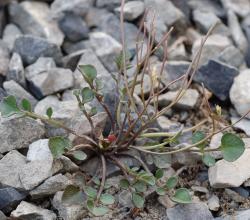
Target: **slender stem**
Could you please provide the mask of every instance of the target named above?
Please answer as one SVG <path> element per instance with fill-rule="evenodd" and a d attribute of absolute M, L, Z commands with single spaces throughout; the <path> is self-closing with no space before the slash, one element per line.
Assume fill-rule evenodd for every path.
<path fill-rule="evenodd" d="M 102 164 L 102 178 L 99 190 L 97 196 L 96 201 L 98 204 L 101 195 L 104 189 L 106 178 L 107 169 L 106 168 L 106 161 L 104 155 L 101 154 L 100 156 Z"/>

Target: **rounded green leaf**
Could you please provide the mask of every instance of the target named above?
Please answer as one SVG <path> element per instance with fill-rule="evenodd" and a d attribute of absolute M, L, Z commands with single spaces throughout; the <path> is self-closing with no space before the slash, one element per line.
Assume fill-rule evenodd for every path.
<path fill-rule="evenodd" d="M 120 187 L 124 189 L 128 189 L 130 185 L 129 181 L 126 179 L 121 179 L 120 182 Z"/>
<path fill-rule="evenodd" d="M 245 149 L 245 145 L 241 138 L 235 135 L 230 133 L 227 133 L 223 135 L 221 141 L 221 146 L 220 148 L 222 152 L 223 156 L 223 158 L 227 161 L 232 162 L 236 160 L 243 154 Z"/>
<path fill-rule="evenodd" d="M 167 180 L 166 185 L 166 186 L 168 189 L 172 189 L 175 188 L 178 182 L 178 178 L 176 176 L 172 176 L 174 177 L 171 177 Z"/>
<path fill-rule="evenodd" d="M 16 114 L 18 115 L 22 114 L 22 113 L 18 107 L 17 106 L 16 98 L 13 96 L 9 96 L 5 98 L 4 98 L 2 102 L 0 104 L 0 108 L 1 116 L 4 117 L 9 117 Z"/>
<path fill-rule="evenodd" d="M 139 180 L 137 181 L 136 182 L 133 186 L 136 190 L 138 192 L 145 192 L 147 189 L 146 183 L 142 181 Z"/>
<path fill-rule="evenodd" d="M 156 188 L 156 192 L 158 195 L 162 195 L 161 196 L 166 194 L 166 190 L 164 188 L 160 187 Z"/>
<path fill-rule="evenodd" d="M 204 133 L 200 131 L 198 131 L 194 133 L 192 137 L 192 143 L 195 144 L 201 141 L 206 137 Z M 206 142 L 202 142 L 202 143 L 198 145 L 199 148 L 204 149 L 206 145 Z"/>
<path fill-rule="evenodd" d="M 208 154 L 204 154 L 202 158 L 203 163 L 209 167 L 214 166 L 216 162 L 215 159 L 215 158 Z"/>
<path fill-rule="evenodd" d="M 155 174 L 156 179 L 159 179 L 163 177 L 164 173 L 163 169 L 157 169 L 157 170 Z"/>
<path fill-rule="evenodd" d="M 82 89 L 81 92 L 82 98 L 82 102 L 85 103 L 91 102 L 94 98 L 95 97 L 94 92 L 88 87 L 86 87 Z"/>
<path fill-rule="evenodd" d="M 62 198 L 62 202 L 65 203 L 73 205 L 74 204 L 82 204 L 85 200 L 83 192 L 77 187 L 73 185 L 70 185 L 66 187 L 63 193 Z"/>
<path fill-rule="evenodd" d="M 89 82 L 93 83 L 93 81 L 97 76 L 97 72 L 94 66 L 92 65 L 80 65 L 79 67 L 82 74 L 84 78 L 87 82 Z"/>
<path fill-rule="evenodd" d="M 95 198 L 97 195 L 97 190 L 95 188 L 88 186 L 86 187 L 85 187 L 84 191 L 87 195 L 87 196 L 91 198 Z"/>
<path fill-rule="evenodd" d="M 145 174 L 139 176 L 140 180 L 141 180 L 148 184 L 149 185 L 154 186 L 155 184 L 155 177 L 153 175 L 145 173 Z"/>
<path fill-rule="evenodd" d="M 192 201 L 192 200 L 191 196 L 189 192 L 186 188 L 181 188 L 177 189 L 174 195 L 171 199 L 175 202 L 177 203 L 181 203 L 185 204 L 193 202 Z"/>
<path fill-rule="evenodd" d="M 100 90 L 103 89 L 104 86 L 101 80 L 102 79 L 97 79 L 99 78 L 95 79 L 95 84 L 96 90 Z"/>
<path fill-rule="evenodd" d="M 32 109 L 31 106 L 30 102 L 26 99 L 23 99 L 21 103 L 23 110 L 30 112 L 31 112 Z"/>
<path fill-rule="evenodd" d="M 100 200 L 102 203 L 102 204 L 106 205 L 110 205 L 114 204 L 115 200 L 113 196 L 109 194 L 102 194 L 100 198 Z"/>
<path fill-rule="evenodd" d="M 136 207 L 141 209 L 142 208 L 143 208 L 145 200 L 141 195 L 137 193 L 133 193 L 132 195 L 132 199 L 133 203 L 135 206 Z"/>
<path fill-rule="evenodd" d="M 49 140 L 49 147 L 52 154 L 54 158 L 60 158 L 58 157 L 62 156 L 66 149 L 69 149 L 71 146 L 71 144 L 68 138 L 63 137 L 59 136 L 55 137 L 51 137 Z"/>
<path fill-rule="evenodd" d="M 100 207 L 95 207 L 92 209 L 92 213 L 96 216 L 102 216 L 106 214 L 109 210 L 108 208 L 103 206 L 98 206 Z"/>
<path fill-rule="evenodd" d="M 87 157 L 86 153 L 82 152 L 84 151 L 77 150 L 73 152 L 73 155 L 75 159 L 82 161 L 86 159 Z"/>
<path fill-rule="evenodd" d="M 49 107 L 46 112 L 46 116 L 47 115 L 50 120 L 51 118 L 53 113 L 53 109 L 50 107 Z"/>

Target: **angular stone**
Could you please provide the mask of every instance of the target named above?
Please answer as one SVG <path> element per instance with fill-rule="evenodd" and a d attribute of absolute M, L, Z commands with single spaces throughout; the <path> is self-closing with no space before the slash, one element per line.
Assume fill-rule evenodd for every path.
<path fill-rule="evenodd" d="M 227 37 L 220 35 L 216 34 L 212 34 L 214 35 L 209 36 L 205 44 L 204 44 L 200 58 L 200 63 L 199 61 L 200 66 L 207 63 L 210 59 L 214 59 L 214 58 L 219 56 L 222 51 L 229 46 L 231 46 L 231 41 Z M 201 38 L 198 38 L 198 39 L 194 41 L 192 48 L 192 58 L 194 58 L 201 44 Z"/>
<path fill-rule="evenodd" d="M 237 123 L 234 125 L 233 126 L 233 127 L 241 130 L 245 132 L 246 135 L 250 137 L 250 120 L 245 118 L 241 120 L 238 122 L 237 121 L 241 118 L 237 117 L 232 117 L 231 119 L 231 123 L 234 124 L 236 121 Z"/>
<path fill-rule="evenodd" d="M 102 8 L 106 8 L 110 10 L 112 10 L 116 8 L 118 6 L 120 6 L 121 2 L 118 0 L 97 0 L 96 2 L 96 6 Z"/>
<path fill-rule="evenodd" d="M 0 87 L 0 103 L 2 101 L 4 97 L 8 96 L 7 92 L 3 89 Z"/>
<path fill-rule="evenodd" d="M 12 50 L 14 46 L 15 40 L 20 36 L 23 34 L 19 28 L 14 24 L 11 23 L 7 25 L 6 26 L 3 32 L 3 40 L 7 45 L 10 51 L 11 50 Z"/>
<path fill-rule="evenodd" d="M 219 199 L 216 195 L 212 195 L 208 200 L 208 204 L 209 210 L 216 211 L 218 211 L 220 207 Z"/>
<path fill-rule="evenodd" d="M 84 21 L 80 16 L 73 13 L 66 13 L 59 21 L 59 26 L 65 35 L 69 40 L 74 42 L 86 39 L 88 38 L 89 29 Z"/>
<path fill-rule="evenodd" d="M 1 210 L 0 212 L 0 219 L 3 220 L 7 220 L 7 218 Z"/>
<path fill-rule="evenodd" d="M 20 192 L 15 189 L 16 188 L 9 187 L 5 187 L 7 188 L 0 188 L 0 209 L 6 213 L 8 213 L 12 211 L 20 202 L 26 198 L 26 193 Z M 1 215 L 0 213 L 0 219 L 2 220 Z"/>
<path fill-rule="evenodd" d="M 228 13 L 228 17 L 227 15 L 228 21 L 228 25 L 230 29 L 234 42 L 236 45 L 244 55 L 245 54 L 247 53 L 248 46 L 248 42 L 241 28 L 239 21 L 237 17 L 234 13 L 233 11 L 229 10 Z"/>
<path fill-rule="evenodd" d="M 55 195 L 52 202 L 52 206 L 58 211 L 60 217 L 61 217 L 65 220 L 75 220 L 82 219 L 83 217 L 86 213 L 86 209 L 84 209 L 84 204 L 68 205 L 64 203 L 62 203 L 62 197 L 63 193 L 64 192 L 60 191 L 55 194 Z"/>
<path fill-rule="evenodd" d="M 61 174 L 58 174 L 49 178 L 43 183 L 39 186 L 30 192 L 30 194 L 34 199 L 41 198 L 51 195 L 55 194 L 56 192 L 64 190 L 69 183 L 70 183 L 69 179 L 65 176 Z"/>
<path fill-rule="evenodd" d="M 21 183 L 19 175 L 23 167 L 26 163 L 26 158 L 21 154 L 17 151 L 13 150 L 14 151 L 11 151 L 3 157 L 0 161 L 0 183 L 5 186 L 8 186 L 13 187 L 19 189 L 23 189 L 22 183 Z"/>
<path fill-rule="evenodd" d="M 22 99 L 26 99 L 30 102 L 32 107 L 36 107 L 35 106 L 37 102 L 37 101 L 33 96 L 17 83 L 15 81 L 11 80 L 12 81 L 6 81 L 3 83 L 3 87 L 8 94 L 8 95 L 12 95 L 16 97 L 18 103 L 22 103 L 21 102 Z"/>
<path fill-rule="evenodd" d="M 38 139 L 42 137 L 45 133 L 44 126 L 40 124 L 40 123 L 33 119 L 27 118 L 18 118 L 6 119 L 0 118 L 0 153 L 4 153 L 12 150 L 15 149 L 27 148 L 29 144 Z"/>
<path fill-rule="evenodd" d="M 23 201 L 18 205 L 18 206 L 16 210 L 15 210 L 11 213 L 11 217 L 20 219 L 25 220 L 35 219 L 44 220 L 56 220 L 56 214 L 51 211 L 47 209 L 44 209 L 27 202 Z"/>
<path fill-rule="evenodd" d="M 250 107 L 250 95 L 249 97 L 250 91 L 250 70 L 248 69 L 241 71 L 240 73 L 234 80 L 233 84 L 230 90 L 230 99 L 238 113 L 242 116 L 249 111 Z M 250 118 L 250 114 L 249 114 L 245 117 Z"/>
<path fill-rule="evenodd" d="M 240 0 L 236 1 L 232 0 L 221 0 L 221 2 L 225 9 L 234 11 L 236 14 L 242 17 L 243 17 L 247 16 L 250 12 L 250 2 L 247 0 Z"/>
<path fill-rule="evenodd" d="M 182 205 L 178 205 L 172 208 L 167 209 L 167 216 L 169 220 L 190 220 L 188 219 L 197 220 L 202 220 L 200 219 L 212 220 L 214 219 L 206 204 L 201 202 L 197 203 L 194 203 Z"/>
<path fill-rule="evenodd" d="M 111 72 L 114 72 L 118 70 L 114 61 L 116 58 L 120 53 L 122 49 L 122 45 L 109 35 L 103 32 L 95 32 L 90 34 L 90 42 L 91 46 L 95 52 L 98 57 L 106 68 Z"/>
<path fill-rule="evenodd" d="M 72 71 L 68 69 L 58 68 L 53 68 L 46 72 L 42 72 L 39 74 L 29 79 L 29 87 L 33 94 L 39 99 L 40 99 L 45 96 L 58 92 L 62 91 L 69 88 L 73 87 L 74 83 L 73 75 Z"/>
<path fill-rule="evenodd" d="M 63 164 L 63 168 L 62 172 L 75 172 L 79 170 L 79 167 L 67 157 L 65 156 L 61 156 L 59 159 L 62 164 Z"/>
<path fill-rule="evenodd" d="M 212 33 L 215 34 L 220 34 L 224 36 L 226 36 L 230 35 L 230 32 L 226 25 L 224 25 L 220 19 L 212 12 L 197 9 L 193 11 L 193 19 L 196 25 L 196 27 L 200 29 L 202 33 L 206 34 L 211 27 L 216 24 L 217 24 L 215 28 Z"/>
<path fill-rule="evenodd" d="M 176 103 L 175 107 L 178 108 L 186 110 L 194 108 L 197 102 L 199 97 L 199 93 L 194 89 L 188 89 L 180 100 Z M 164 107 L 165 107 L 173 101 L 176 97 L 178 93 L 178 91 L 171 91 L 159 96 L 159 106 Z"/>
<path fill-rule="evenodd" d="M 218 98 L 223 101 L 224 101 L 229 98 L 229 92 L 232 85 L 235 77 L 238 75 L 238 71 L 236 68 L 215 60 L 210 60 L 207 64 L 200 67 L 194 77 L 194 81 L 201 83 L 204 83 L 204 86 L 209 90 Z"/>
<path fill-rule="evenodd" d="M 136 19 L 143 14 L 145 7 L 145 6 L 144 2 L 140 1 L 133 1 L 125 3 L 124 8 L 124 19 L 128 21 L 132 21 Z M 115 10 L 119 15 L 121 11 L 121 7 L 117 8 Z"/>
<path fill-rule="evenodd" d="M 55 68 L 56 66 L 55 62 L 52 58 L 44 57 L 40 57 L 36 62 L 32 64 L 25 68 L 25 77 L 29 80 L 33 77 L 39 75 L 40 73 L 49 71 L 51 68 Z"/>
<path fill-rule="evenodd" d="M 60 46 L 62 44 L 64 37 L 63 33 L 59 29 L 56 21 L 52 19 L 51 12 L 49 6 L 46 2 L 29 1 L 25 1 L 21 3 L 15 3 L 10 4 L 9 9 L 9 13 L 11 21 L 17 25 L 21 29 L 24 34 L 28 34 L 39 37 L 46 38 L 50 42 Z"/>
<path fill-rule="evenodd" d="M 54 59 L 57 64 L 61 64 L 62 60 L 62 54 L 59 47 L 57 45 L 50 42 L 43 38 L 28 35 L 24 35 L 17 38 L 14 45 L 14 52 L 16 52 L 20 54 L 25 65 L 28 65 L 33 63 L 40 57 L 50 57 L 54 58 Z"/>
<path fill-rule="evenodd" d="M 13 80 L 15 81 L 24 87 L 26 86 L 25 76 L 24 73 L 24 69 L 23 65 L 22 60 L 19 54 L 15 53 L 14 53 L 11 58 L 9 63 L 9 67 L 8 72 L 6 78 L 6 80 Z"/>
<path fill-rule="evenodd" d="M 209 168 L 208 175 L 209 173 L 209 181 L 211 186 L 215 188 L 235 187 L 239 187 L 242 184 L 249 178 L 250 178 L 250 167 L 248 161 L 249 161 L 250 153 L 250 149 L 246 149 L 250 146 L 247 146 L 243 154 L 240 158 L 233 162 L 228 162 L 224 160 L 219 160 L 221 161 L 216 162 L 215 166 Z"/>
<path fill-rule="evenodd" d="M 6 75 L 8 71 L 10 55 L 9 50 L 7 46 L 3 40 L 0 40 L 0 76 L 3 75 L 1 76 L 6 76 Z"/>
<path fill-rule="evenodd" d="M 217 220 L 233 220 L 231 219 L 238 220 L 249 220 L 250 213 L 250 209 L 248 209 L 246 210 L 233 212 L 235 213 L 232 215 L 227 215 L 222 217 L 216 218 L 214 219 Z"/>

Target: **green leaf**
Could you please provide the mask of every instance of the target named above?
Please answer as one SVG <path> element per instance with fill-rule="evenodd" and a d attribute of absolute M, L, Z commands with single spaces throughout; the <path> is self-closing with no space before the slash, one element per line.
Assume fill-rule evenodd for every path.
<path fill-rule="evenodd" d="M 166 190 L 164 188 L 160 187 L 159 187 L 157 188 L 156 189 L 156 193 L 159 195 L 165 195 L 166 194 Z"/>
<path fill-rule="evenodd" d="M 93 106 L 95 107 L 92 107 L 89 113 L 89 114 L 91 117 L 97 114 L 97 107 Z"/>
<path fill-rule="evenodd" d="M 92 84 L 94 80 L 97 76 L 97 72 L 94 66 L 92 65 L 80 65 L 79 67 L 81 72 L 83 76 L 86 81 Z"/>
<path fill-rule="evenodd" d="M 130 185 L 129 181 L 126 179 L 121 179 L 120 182 L 120 187 L 124 189 L 128 189 Z"/>
<path fill-rule="evenodd" d="M 88 87 L 86 87 L 82 89 L 81 92 L 82 97 L 82 101 L 84 104 L 90 102 L 94 99 L 95 96 L 93 91 Z"/>
<path fill-rule="evenodd" d="M 167 180 L 166 185 L 166 186 L 168 189 L 172 189 L 175 188 L 178 182 L 178 178 L 176 176 L 172 176 L 174 177 L 171 177 Z"/>
<path fill-rule="evenodd" d="M 78 172 L 79 173 L 74 174 L 74 179 L 73 179 L 75 184 L 82 188 L 83 187 L 87 184 L 86 183 L 84 175 L 82 173 Z"/>
<path fill-rule="evenodd" d="M 103 89 L 104 86 L 101 80 L 101 79 L 96 78 L 95 81 L 95 86 L 96 90 L 100 90 Z"/>
<path fill-rule="evenodd" d="M 77 150 L 73 152 L 73 154 L 74 158 L 80 161 L 82 161 L 86 159 L 87 157 L 86 153 L 82 152 L 84 151 Z"/>
<path fill-rule="evenodd" d="M 55 137 L 51 137 L 49 140 L 49 147 L 52 154 L 54 158 L 58 158 L 63 155 L 64 152 L 65 154 L 65 150 L 70 148 L 71 147 L 71 143 L 70 143 L 69 139 L 68 139 L 64 137 L 59 136 Z"/>
<path fill-rule="evenodd" d="M 77 187 L 72 185 L 70 185 L 66 187 L 63 193 L 62 198 L 62 202 L 65 203 L 73 205 L 74 204 L 82 204 L 85 200 L 83 192 Z"/>
<path fill-rule="evenodd" d="M 142 181 L 139 180 L 137 181 L 136 182 L 133 186 L 136 190 L 138 192 L 145 192 L 147 188 L 146 183 Z"/>
<path fill-rule="evenodd" d="M 201 141 L 206 137 L 204 133 L 200 131 L 198 131 L 194 133 L 192 137 L 192 143 L 195 144 Z M 202 150 L 205 148 L 206 144 L 206 142 L 203 142 L 197 146 Z"/>
<path fill-rule="evenodd" d="M 53 113 L 53 109 L 50 107 L 49 107 L 46 112 L 46 116 L 47 115 L 50 120 L 51 118 Z"/>
<path fill-rule="evenodd" d="M 108 208 L 103 206 L 98 206 L 100 207 L 95 207 L 92 209 L 92 213 L 96 216 L 102 216 L 106 214 L 109 210 Z"/>
<path fill-rule="evenodd" d="M 203 163 L 209 167 L 214 166 L 216 162 L 214 157 L 213 157 L 209 154 L 204 154 L 202 158 Z"/>
<path fill-rule="evenodd" d="M 21 115 L 22 113 L 18 107 L 17 106 L 16 98 L 13 96 L 8 96 L 7 98 L 6 96 L 0 104 L 0 108 L 1 116 L 4 117 L 9 117 L 13 115 Z"/>
<path fill-rule="evenodd" d="M 150 185 L 153 186 L 155 185 L 155 180 L 154 176 L 146 173 L 147 174 L 141 175 L 140 174 L 140 179 Z"/>
<path fill-rule="evenodd" d="M 179 203 L 187 204 L 192 202 L 192 200 L 191 196 L 189 192 L 186 188 L 181 188 L 177 189 L 173 197 L 171 198 L 174 202 Z"/>
<path fill-rule="evenodd" d="M 132 196 L 132 200 L 135 206 L 136 207 L 141 209 L 142 208 L 143 208 L 145 200 L 142 196 L 137 193 L 133 193 Z"/>
<path fill-rule="evenodd" d="M 100 200 L 102 203 L 102 204 L 106 205 L 110 205 L 114 204 L 115 200 L 113 196 L 109 194 L 102 194 L 100 198 Z"/>
<path fill-rule="evenodd" d="M 89 197 L 94 199 L 97 195 L 97 190 L 95 188 L 88 186 L 86 187 L 85 187 L 84 191 L 87 195 Z"/>
<path fill-rule="evenodd" d="M 161 179 L 163 177 L 164 173 L 163 169 L 157 169 L 156 173 L 155 174 L 156 179 Z"/>
<path fill-rule="evenodd" d="M 30 112 L 32 111 L 31 105 L 29 101 L 27 99 L 23 99 L 21 103 L 23 110 Z"/>
<path fill-rule="evenodd" d="M 92 211 L 94 207 L 94 203 L 93 199 L 88 199 L 87 202 L 87 207 L 90 212 L 92 212 Z"/>
<path fill-rule="evenodd" d="M 245 145 L 241 138 L 235 135 L 230 133 L 225 133 L 227 134 L 224 134 L 221 140 L 221 146 L 220 148 L 222 152 L 223 156 L 223 158 L 227 161 L 232 162 L 236 160 L 243 154 L 245 149 Z"/>

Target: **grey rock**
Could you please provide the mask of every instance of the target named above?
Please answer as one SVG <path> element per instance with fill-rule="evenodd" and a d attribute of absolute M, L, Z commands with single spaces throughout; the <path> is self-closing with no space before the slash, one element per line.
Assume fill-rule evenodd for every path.
<path fill-rule="evenodd" d="M 110 10 L 114 10 L 117 6 L 120 6 L 121 2 L 118 0 L 97 0 L 96 2 L 96 6 L 102 8 L 106 8 Z"/>
<path fill-rule="evenodd" d="M 124 15 L 124 19 L 128 21 L 132 21 L 136 19 L 143 14 L 145 7 L 145 6 L 144 2 L 140 1 L 133 1 L 125 3 L 124 8 L 124 12 L 123 10 Z M 117 12 L 119 15 L 121 11 L 121 7 L 117 8 L 116 7 L 115 12 Z"/>
<path fill-rule="evenodd" d="M 164 196 L 159 196 L 158 199 L 159 203 L 164 206 L 164 207 L 168 209 L 168 208 L 172 208 L 177 204 L 175 203 L 170 199 L 168 195 L 162 195 Z"/>
<path fill-rule="evenodd" d="M 15 218 L 19 218 L 25 220 L 37 219 L 42 220 L 56 220 L 56 214 L 51 211 L 47 209 L 42 209 L 44 208 L 39 207 L 27 202 L 23 201 L 18 205 L 17 209 L 12 212 L 11 213 L 11 217 Z"/>
<path fill-rule="evenodd" d="M 215 166 L 209 168 L 208 175 L 209 173 L 209 181 L 211 186 L 215 188 L 236 187 L 238 187 L 246 181 L 250 176 L 249 167 L 248 163 L 250 152 L 248 144 L 245 140 L 246 148 L 243 154 L 240 158 L 233 162 L 228 162 L 224 160 L 219 160 L 221 161 L 216 162 Z"/>
<path fill-rule="evenodd" d="M 229 189 L 226 188 L 224 192 L 226 197 L 227 197 L 228 200 L 232 200 L 238 203 L 240 203 L 244 202 L 244 197 L 243 197 L 233 190 Z"/>
<path fill-rule="evenodd" d="M 26 193 L 20 192 L 15 189 L 16 188 L 9 187 L 5 187 L 7 188 L 0 188 L 0 209 L 6 213 L 8 213 L 12 211 L 20 202 L 26 198 Z M 2 220 L 1 215 L 0 213 L 0 219 Z"/>
<path fill-rule="evenodd" d="M 39 75 L 41 73 L 49 71 L 51 68 L 55 68 L 56 66 L 55 62 L 52 58 L 46 57 L 40 57 L 36 62 L 30 65 L 25 68 L 25 77 L 29 80 L 33 77 Z"/>
<path fill-rule="evenodd" d="M 1 76 L 6 76 L 6 75 L 8 71 L 9 62 L 10 56 L 9 50 L 7 46 L 3 40 L 0 40 L 0 76 L 3 75 Z"/>
<path fill-rule="evenodd" d="M 65 189 L 67 185 L 69 185 L 70 182 L 68 178 L 65 176 L 61 174 L 58 174 L 49 178 L 43 183 L 39 186 L 30 192 L 30 194 L 34 199 L 41 198 L 51 195 L 55 194 L 57 192 Z"/>
<path fill-rule="evenodd" d="M 0 87 L 0 103 L 2 101 L 4 97 L 8 96 L 7 92 L 3 89 Z"/>
<path fill-rule="evenodd" d="M 247 198 L 248 198 L 250 193 L 249 192 L 246 188 L 242 187 L 235 187 L 237 188 L 232 188 L 233 192 L 234 191 L 242 197 Z"/>
<path fill-rule="evenodd" d="M 84 40 L 77 42 L 72 42 L 66 39 L 63 44 L 62 46 L 62 50 L 69 55 L 74 53 L 80 50 L 81 51 L 85 49 L 90 48 L 89 42 L 88 40 Z"/>
<path fill-rule="evenodd" d="M 199 202 L 200 203 L 195 203 L 182 205 L 178 205 L 172 208 L 167 209 L 167 216 L 169 220 L 191 220 L 189 219 L 196 220 L 202 220 L 200 219 L 212 220 L 214 219 L 206 204 Z"/>
<path fill-rule="evenodd" d="M 219 54 L 218 59 L 220 61 L 228 64 L 229 65 L 233 66 L 237 68 L 239 68 L 243 63 L 244 65 L 244 56 L 241 51 L 237 48 L 233 46 L 230 46 L 226 48 Z"/>
<path fill-rule="evenodd" d="M 14 51 L 20 54 L 25 65 L 29 65 L 33 63 L 40 57 L 50 57 L 54 58 L 55 62 L 58 64 L 62 63 L 61 62 L 62 56 L 60 49 L 57 45 L 50 42 L 43 38 L 36 37 L 28 35 L 24 35 L 17 38 L 14 45 Z"/>
<path fill-rule="evenodd" d="M 14 46 L 15 40 L 20 36 L 23 34 L 21 30 L 14 24 L 11 23 L 7 25 L 6 26 L 3 32 L 3 40 L 8 46 L 9 50 L 12 50 Z"/>
<path fill-rule="evenodd" d="M 234 42 L 236 45 L 240 50 L 243 54 L 247 54 L 248 42 L 242 30 L 239 22 L 237 17 L 234 13 L 233 11 L 229 10 L 228 13 L 228 25 L 230 29 Z"/>
<path fill-rule="evenodd" d="M 219 220 L 232 220 L 230 219 L 239 220 L 248 220 L 250 219 L 249 215 L 250 217 L 250 211 L 249 209 L 247 210 L 233 212 L 235 213 L 232 215 L 227 215 L 222 217 L 216 218 L 214 219 Z"/>
<path fill-rule="evenodd" d="M 92 5 L 93 7 L 94 0 L 71 0 L 70 2 L 67 0 L 55 0 L 51 5 L 51 9 L 53 13 L 54 17 L 60 17 L 66 12 L 72 12 L 79 15 L 84 16 L 91 7 Z"/>
<path fill-rule="evenodd" d="M 235 77 L 238 75 L 238 71 L 236 68 L 215 60 L 209 60 L 209 62 L 198 69 L 198 71 L 196 75 L 195 73 L 194 79 L 195 81 L 200 83 L 204 83 L 204 86 L 208 89 L 217 97 L 221 100 L 224 101 L 229 98 L 229 92 L 232 85 Z"/>
<path fill-rule="evenodd" d="M 180 61 L 189 60 L 189 57 L 188 57 L 184 43 L 180 43 L 180 44 L 173 48 L 174 49 L 170 48 L 169 53 L 168 59 L 171 60 L 176 61 Z"/>
<path fill-rule="evenodd" d="M 18 26 L 19 26 L 23 33 L 33 35 L 39 37 L 46 38 L 50 42 L 60 46 L 62 44 L 64 37 L 63 33 L 59 29 L 56 21 L 52 19 L 51 12 L 49 6 L 46 2 L 26 1 L 20 3 L 15 3 L 10 4 L 9 9 L 10 20 Z"/>
<path fill-rule="evenodd" d="M 2 33 L 4 28 L 6 24 L 7 18 L 5 11 L 5 7 L 2 7 L 1 2 L 0 5 L 0 36 L 2 36 Z"/>
<path fill-rule="evenodd" d="M 208 204 L 209 210 L 216 211 L 218 211 L 220 207 L 219 199 L 218 196 L 214 195 L 212 195 L 208 200 Z"/>
<path fill-rule="evenodd" d="M 235 13 L 241 17 L 244 17 L 248 15 L 250 11 L 250 2 L 247 0 L 240 0 L 236 2 L 233 0 L 221 0 L 221 2 L 223 6 L 225 9 L 234 11 Z"/>
<path fill-rule="evenodd" d="M 66 89 L 73 87 L 74 83 L 74 80 L 72 71 L 68 69 L 58 68 L 53 68 L 46 72 L 43 72 L 29 79 L 29 87 L 32 92 L 34 96 L 40 99 L 45 96 L 48 95 L 65 90 Z"/>
<path fill-rule="evenodd" d="M 7 220 L 7 218 L 1 210 L 0 212 L 0 219 L 3 220 Z"/>
<path fill-rule="evenodd" d="M 6 78 L 8 80 L 13 80 L 15 81 L 24 87 L 26 86 L 24 71 L 24 69 L 23 65 L 22 60 L 19 54 L 15 53 L 14 53 L 11 58 L 9 63 L 9 67 L 8 72 Z"/>
<path fill-rule="evenodd" d="M 59 159 L 60 161 L 63 165 L 63 170 L 61 171 L 66 172 L 75 172 L 79 170 L 79 167 L 67 157 L 63 156 L 62 155 Z"/>
<path fill-rule="evenodd" d="M 203 47 L 201 55 L 199 65 L 200 63 L 200 66 L 207 63 L 210 59 L 215 59 L 213 58 L 218 57 L 223 50 L 232 44 L 228 37 L 216 34 L 210 35 Z M 195 40 L 192 47 L 192 58 L 194 58 L 201 44 L 201 38 L 199 38 Z"/>
<path fill-rule="evenodd" d="M 124 190 L 120 192 L 118 196 L 118 200 L 120 205 L 123 207 L 127 207 L 131 208 L 133 207 L 132 196 L 131 192 L 127 190 Z"/>
<path fill-rule="evenodd" d="M 241 118 L 238 117 L 232 117 L 231 119 L 231 123 L 234 124 L 236 122 L 237 122 L 235 125 L 233 125 L 233 127 L 241 130 L 245 132 L 246 135 L 250 137 L 250 120 L 245 118 L 245 119 L 240 120 L 238 123 L 237 121 Z"/>
<path fill-rule="evenodd" d="M 75 220 L 82 219 L 85 214 L 86 214 L 86 210 L 84 208 L 84 204 L 68 205 L 62 202 L 62 197 L 63 193 L 64 192 L 60 191 L 55 194 L 55 195 L 52 202 L 52 206 L 58 211 L 60 217 L 61 217 L 65 220 Z"/>
<path fill-rule="evenodd" d="M 83 40 L 88 38 L 89 29 L 84 21 L 79 15 L 75 15 L 74 13 L 66 13 L 59 21 L 59 26 L 60 28 L 68 39 L 73 42 Z"/>
<path fill-rule="evenodd" d="M 45 133 L 44 126 L 42 125 L 38 122 L 33 119 L 27 118 L 18 118 L 6 119 L 0 118 L 0 142 L 1 144 L 0 149 L 0 153 L 4 153 L 12 150 L 15 149 L 27 148 L 29 144 L 38 139 L 42 137 Z"/>
<path fill-rule="evenodd" d="M 117 69 L 116 65 L 114 61 L 115 59 L 120 53 L 122 49 L 122 45 L 109 35 L 103 32 L 95 32 L 90 34 L 90 42 L 91 46 L 95 52 L 98 57 L 106 68 L 111 72 L 117 71 Z"/>
<path fill-rule="evenodd" d="M 37 101 L 33 96 L 17 83 L 15 81 L 11 80 L 12 81 L 6 81 L 3 83 L 3 87 L 8 94 L 8 95 L 12 95 L 16 97 L 18 103 L 21 103 L 21 100 L 25 98 L 26 99 L 31 103 L 32 107 L 34 107 L 36 105 Z"/>
<path fill-rule="evenodd" d="M 226 25 L 224 25 L 220 19 L 214 13 L 210 11 L 206 11 L 206 9 L 201 10 L 197 9 L 193 11 L 193 19 L 195 23 L 197 28 L 199 28 L 202 33 L 206 34 L 211 27 L 216 24 L 217 24 L 215 28 L 212 33 L 216 34 L 220 34 L 224 36 L 226 36 L 230 35 L 230 32 Z"/>
<path fill-rule="evenodd" d="M 23 167 L 26 163 L 26 158 L 21 154 L 17 151 L 13 150 L 14 151 L 11 151 L 3 157 L 0 161 L 0 183 L 5 186 L 8 186 L 13 187 L 19 189 L 23 189 L 22 183 L 21 183 L 19 175 L 22 170 Z"/>
<path fill-rule="evenodd" d="M 192 89 L 188 89 L 180 100 L 176 103 L 175 107 L 178 108 L 186 110 L 194 108 L 197 102 L 199 97 L 199 92 L 198 94 L 197 90 Z M 176 97 L 178 93 L 178 91 L 171 91 L 159 96 L 159 106 L 164 107 L 165 107 L 173 101 Z"/>
<path fill-rule="evenodd" d="M 249 82 L 250 76 L 250 70 L 248 69 L 241 71 L 240 73 L 234 80 L 234 82 L 230 90 L 230 99 L 238 113 L 242 116 L 250 109 L 250 98 L 249 94 L 250 90 L 250 80 Z M 250 118 L 250 114 L 245 117 Z"/>

